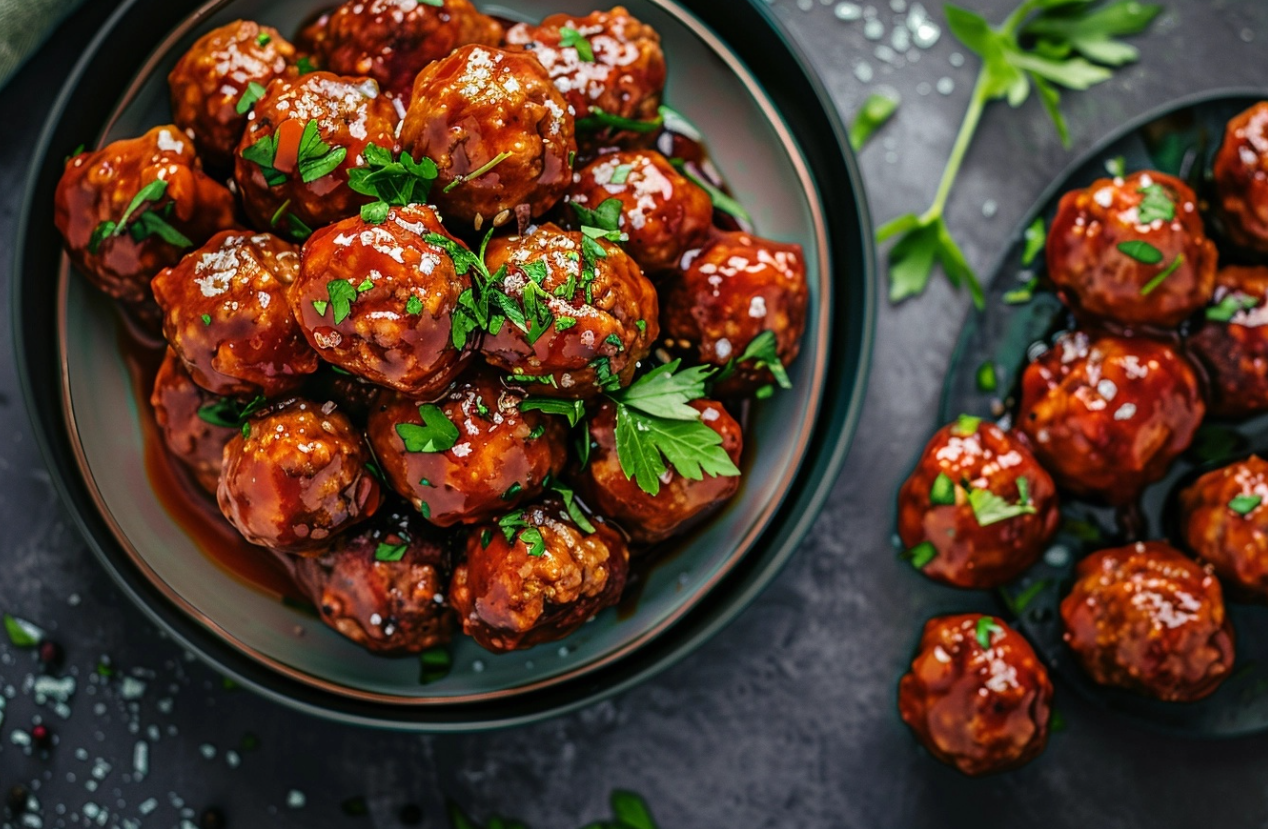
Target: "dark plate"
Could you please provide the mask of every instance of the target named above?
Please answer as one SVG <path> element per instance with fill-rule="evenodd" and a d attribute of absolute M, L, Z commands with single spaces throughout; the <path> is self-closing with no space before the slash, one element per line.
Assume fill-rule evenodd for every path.
<path fill-rule="evenodd" d="M 120 529 L 120 517 L 103 506 L 114 484 L 141 489 L 136 479 L 102 481 L 67 403 L 84 387 L 81 349 L 65 349 L 80 333 L 65 323 L 94 319 L 75 282 L 59 281 L 60 241 L 51 226 L 52 196 L 65 151 L 114 121 L 120 101 L 128 105 L 156 66 L 147 56 L 174 31 L 191 21 L 198 26 L 222 6 L 158 0 L 130 0 L 121 6 L 87 50 L 57 100 L 41 140 L 19 228 L 13 316 L 22 381 L 39 440 L 61 494 L 97 555 L 132 599 L 159 624 L 218 669 L 276 699 L 301 709 L 350 722 L 424 730 L 469 730 L 526 722 L 584 705 L 637 683 L 686 655 L 738 614 L 776 574 L 810 526 L 840 468 L 861 404 L 873 330 L 874 266 L 860 180 L 829 100 L 795 48 L 780 36 L 760 3 L 700 2 L 689 13 L 740 58 L 765 94 L 779 103 L 779 117 L 804 161 L 827 241 L 822 317 L 817 327 L 813 376 L 824 383 L 822 394 L 802 410 L 810 420 L 787 482 L 770 502 L 771 513 L 753 542 L 668 623 L 623 652 L 525 688 L 500 689 L 473 702 L 447 702 L 441 697 L 375 700 L 373 693 L 344 693 L 226 638 L 214 615 L 220 610 L 198 613 L 149 568 L 151 554 Z M 83 425 L 84 409 L 74 411 Z"/>
<path fill-rule="evenodd" d="M 1028 270 L 1023 264 L 1024 230 L 1040 215 L 1049 224 L 1062 194 L 1108 176 L 1108 166 L 1121 157 L 1127 170 L 1156 169 L 1186 178 L 1202 193 L 1212 157 L 1219 147 L 1226 123 L 1235 115 L 1268 97 L 1268 91 L 1226 90 L 1170 104 L 1127 125 L 1075 162 L 1044 194 L 1014 236 L 1015 241 L 992 272 L 987 292 L 987 311 L 972 317 L 964 328 L 945 383 L 940 414 L 945 423 L 962 412 L 996 418 L 1002 403 L 1006 419 L 1016 409 L 1015 389 L 1031 349 L 1045 346 L 1056 332 L 1074 325 L 1059 300 L 1052 293 L 1039 293 L 1027 304 L 1009 306 L 1002 297 L 1044 271 L 1042 253 Z M 1121 534 L 1113 511 L 1066 499 L 1062 507 L 1063 518 L 1099 528 L 1095 538 L 1087 525 L 1075 533 L 1064 527 L 1042 562 L 1006 591 L 1011 596 L 1041 580 L 1047 586 L 1021 613 L 1020 625 L 1048 663 L 1076 690 L 1090 700 L 1164 730 L 1202 736 L 1234 736 L 1268 730 L 1268 608 L 1231 603 L 1228 610 L 1237 633 L 1237 663 L 1232 676 L 1210 697 L 1195 703 L 1166 703 L 1092 683 L 1064 644 L 1057 606 L 1072 584 L 1074 564 L 1087 553 L 1135 540 Z M 1199 444 L 1225 441 L 1218 453 L 1227 461 L 1256 447 L 1268 450 L 1268 417 L 1234 424 L 1204 424 L 1193 449 L 1175 464 L 1166 478 L 1145 491 L 1142 507 L 1146 528 L 1140 539 L 1165 538 L 1184 549 L 1167 517 L 1174 513 L 1171 502 L 1177 491 L 1212 464 L 1210 451 L 1198 451 Z M 976 371 L 987 361 L 997 368 L 999 393 L 985 394 L 977 389 Z"/>

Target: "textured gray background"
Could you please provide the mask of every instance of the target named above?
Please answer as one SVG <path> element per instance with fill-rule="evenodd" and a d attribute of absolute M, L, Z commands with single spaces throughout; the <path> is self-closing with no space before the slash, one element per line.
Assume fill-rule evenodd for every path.
<path fill-rule="evenodd" d="M 18 394 L 9 337 L 0 337 L 0 563 L 0 607 L 54 627 L 80 680 L 70 720 L 50 719 L 61 741 L 49 762 L 27 757 L 10 742 L 13 728 L 28 728 L 36 708 L 20 686 L 32 667 L 27 653 L 0 651 L 0 685 L 19 685 L 0 733 L 0 786 L 37 779 L 46 824 L 67 823 L 90 801 L 111 809 L 110 826 L 153 794 L 161 803 L 144 826 L 177 826 L 179 806 L 220 805 L 234 827 L 394 826 L 401 803 L 422 803 L 430 826 L 441 826 L 440 803 L 449 795 L 482 815 L 493 810 L 518 815 L 539 829 L 569 829 L 604 814 L 608 790 L 619 786 L 644 793 L 664 827 L 1163 827 L 1268 825 L 1268 736 L 1208 744 L 1168 738 L 1091 708 L 1058 686 L 1058 704 L 1069 724 L 1039 760 L 1018 773 L 972 782 L 938 765 L 915 745 L 895 714 L 895 686 L 923 619 L 937 612 L 981 606 L 979 598 L 934 587 L 894 561 L 890 540 L 891 493 L 933 424 L 940 379 L 969 302 L 937 280 L 924 298 L 897 308 L 880 308 L 876 357 L 863 425 L 830 503 L 796 558 L 751 610 L 685 663 L 612 702 L 529 728 L 467 737 L 400 736 L 329 725 L 222 686 L 218 676 L 185 657 L 120 596 L 75 535 L 47 480 Z M 915 64 L 882 69 L 858 24 L 844 25 L 820 1 L 775 0 L 778 19 L 809 52 L 842 111 L 851 114 L 873 86 L 889 85 L 905 98 L 897 118 L 860 158 L 876 220 L 926 207 L 971 87 L 974 60 L 955 70 L 948 60 L 957 47 L 948 34 Z M 1268 3 L 1258 0 L 1168 0 L 1168 13 L 1142 43 L 1144 60 L 1099 89 L 1067 97 L 1076 153 L 1136 114 L 1184 94 L 1227 86 L 1267 84 Z M 950 206 L 949 221 L 972 263 L 985 270 L 1039 191 L 1071 160 L 1034 100 L 1017 113 L 991 108 Z M 10 242 L 32 142 L 64 73 L 112 4 L 98 0 L 81 10 L 0 96 L 8 120 L 0 137 L 0 292 L 8 296 Z M 101 654 L 149 679 L 145 696 L 129 704 L 117 686 L 87 678 Z M 132 780 L 130 726 L 160 729 L 146 780 Z M 232 769 L 225 756 L 249 730 L 261 745 Z M 352 795 L 365 795 L 372 815 L 355 819 L 340 814 L 338 803 Z M 91 760 L 101 757 L 114 766 L 96 792 L 86 790 Z M 998 20 L 1013 0 L 963 0 Z M 945 76 L 956 83 L 951 95 L 920 91 Z M 862 59 L 877 71 L 871 85 L 859 81 L 854 67 Z M 292 788 L 307 795 L 300 810 L 285 805 Z"/>

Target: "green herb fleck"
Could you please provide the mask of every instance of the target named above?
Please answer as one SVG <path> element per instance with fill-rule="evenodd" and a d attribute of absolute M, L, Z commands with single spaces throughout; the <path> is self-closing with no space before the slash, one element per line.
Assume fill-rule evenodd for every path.
<path fill-rule="evenodd" d="M 447 677 L 451 671 L 453 662 L 451 652 L 445 647 L 436 647 L 422 652 L 419 657 L 420 667 L 419 683 L 424 685 L 431 684 Z"/>
<path fill-rule="evenodd" d="M 935 479 L 931 487 L 929 496 L 931 504 L 937 506 L 952 505 L 956 504 L 955 483 L 946 473 L 940 473 Z"/>
<path fill-rule="evenodd" d="M 1157 288 L 1185 262 L 1185 256 L 1181 252 L 1169 266 L 1150 280 L 1142 287 L 1140 292 L 1142 296 L 1147 296 Z"/>
<path fill-rule="evenodd" d="M 327 282 L 327 289 L 330 305 L 333 310 L 333 321 L 335 325 L 340 324 L 350 316 L 352 303 L 357 299 L 357 292 L 350 281 L 346 279 L 334 279 Z"/>
<path fill-rule="evenodd" d="M 1142 240 L 1129 240 L 1120 243 L 1116 246 L 1118 250 L 1127 256 L 1145 265 L 1154 265 L 1160 263 L 1164 257 L 1163 253 L 1157 248 L 1151 244 Z"/>
<path fill-rule="evenodd" d="M 1029 267 L 1043 250 L 1046 244 L 1046 228 L 1044 219 L 1041 215 L 1028 227 L 1024 233 L 1025 248 L 1023 253 L 1022 262 L 1024 266 Z"/>
<path fill-rule="evenodd" d="M 1243 494 L 1235 497 L 1228 503 L 1228 507 L 1239 515 L 1246 516 L 1260 506 L 1263 501 L 1263 497 L 1259 495 L 1253 495 Z"/>
<path fill-rule="evenodd" d="M 379 543 L 376 548 L 375 557 L 376 561 L 385 562 L 398 562 L 402 560 L 408 548 L 409 544 L 407 540 L 394 544 L 383 542 Z"/>
<path fill-rule="evenodd" d="M 982 364 L 978 369 L 976 373 L 976 381 L 978 390 L 984 393 L 991 393 L 997 391 L 998 387 L 998 378 L 995 364 L 989 361 Z"/>
<path fill-rule="evenodd" d="M 862 149 L 873 135 L 877 131 L 887 123 L 896 111 L 901 101 L 898 97 L 876 94 L 871 94 L 864 102 L 849 129 L 849 139 L 851 146 L 856 152 Z"/>
<path fill-rule="evenodd" d="M 1223 322 L 1230 322 L 1240 313 L 1254 308 L 1261 302 L 1258 298 L 1236 293 L 1228 293 L 1217 304 L 1206 309 L 1205 315 L 1208 320 Z"/>
<path fill-rule="evenodd" d="M 258 100 L 264 96 L 266 91 L 264 86 L 252 80 L 248 85 L 246 89 L 242 94 L 237 103 L 235 110 L 237 114 L 242 115 L 248 112 Z"/>
<path fill-rule="evenodd" d="M 39 645 L 44 635 L 42 631 L 32 623 L 5 613 L 3 619 L 5 629 L 11 644 L 19 648 L 30 648 Z"/>
<path fill-rule="evenodd" d="M 913 567 L 917 569 L 922 569 L 932 562 L 937 555 L 937 549 L 930 541 L 924 541 L 911 548 L 903 553 L 902 558 L 910 562 Z"/>
<path fill-rule="evenodd" d="M 595 62 L 595 56 L 590 41 L 577 29 L 565 26 L 560 28 L 560 48 L 574 48 L 580 60 L 584 62 Z"/>
<path fill-rule="evenodd" d="M 405 450 L 410 453 L 435 453 L 449 450 L 457 443 L 459 436 L 458 429 L 439 407 L 433 404 L 422 404 L 418 407 L 422 425 L 410 423 L 396 424 L 395 429 L 404 443 Z"/>
<path fill-rule="evenodd" d="M 411 295 L 407 301 L 406 306 L 406 314 L 416 316 L 421 315 L 423 308 L 423 302 L 415 295 Z"/>
<path fill-rule="evenodd" d="M 975 634 L 978 644 L 985 650 L 989 650 L 992 646 L 993 637 L 1004 632 L 1002 627 L 991 617 L 985 616 L 980 617 L 975 626 Z"/>

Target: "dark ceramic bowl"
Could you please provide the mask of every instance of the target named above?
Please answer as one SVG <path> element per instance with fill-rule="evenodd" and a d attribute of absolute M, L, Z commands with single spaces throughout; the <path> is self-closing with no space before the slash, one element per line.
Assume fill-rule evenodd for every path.
<path fill-rule="evenodd" d="M 53 192 L 66 152 L 81 142 L 100 144 L 169 120 L 165 77 L 170 66 L 200 33 L 235 18 L 258 19 L 289 33 L 320 6 L 320 0 L 221 0 L 202 6 L 169 0 L 126 1 L 90 46 L 61 93 L 42 138 L 19 234 L 13 315 L 26 398 L 60 492 L 106 568 L 141 608 L 185 645 L 231 677 L 287 704 L 344 721 L 423 730 L 466 730 L 521 723 L 580 706 L 630 686 L 683 657 L 738 614 L 776 574 L 808 529 L 839 469 L 861 405 L 873 327 L 874 267 L 860 180 L 829 100 L 795 48 L 780 36 L 759 2 L 696 2 L 691 12 L 669 0 L 629 0 L 629 9 L 661 32 L 671 71 L 665 100 L 702 128 L 715 160 L 763 235 L 802 243 L 810 266 L 811 306 L 803 351 L 793 370 L 795 388 L 758 406 L 746 437 L 745 484 L 733 503 L 690 539 L 670 563 L 652 572 L 632 613 L 606 612 L 565 642 L 500 657 L 487 654 L 466 639 L 455 644 L 453 672 L 437 683 L 419 685 L 417 660 L 375 658 L 295 609 L 222 570 L 165 508 L 145 470 L 143 433 L 148 407 L 134 392 L 118 344 L 119 324 L 108 302 L 68 268 L 51 221 Z M 535 19 L 553 12 L 585 13 L 591 6 L 582 0 L 517 0 L 483 8 L 510 18 Z"/>

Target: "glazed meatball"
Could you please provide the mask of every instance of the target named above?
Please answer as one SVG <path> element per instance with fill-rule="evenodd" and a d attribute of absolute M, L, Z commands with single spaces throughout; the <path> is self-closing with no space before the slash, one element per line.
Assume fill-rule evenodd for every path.
<path fill-rule="evenodd" d="M 440 171 L 430 196 L 446 217 L 481 227 L 486 219 L 504 223 L 517 208 L 538 217 L 555 205 L 572 180 L 572 156 L 575 151 L 574 120 L 562 95 L 552 86 L 540 64 L 530 56 L 479 46 L 465 46 L 426 67 L 418 76 L 401 132 L 401 146 L 416 158 L 430 157 Z"/>
<path fill-rule="evenodd" d="M 265 87 L 273 80 L 286 74 L 295 57 L 295 48 L 274 29 L 249 21 L 239 20 L 215 29 L 200 38 L 179 61 L 168 76 L 174 122 L 194 138 L 199 152 L 207 163 L 218 168 L 229 168 L 232 164 L 234 151 L 243 135 L 252 96 L 243 97 L 252 83 Z"/>
<path fill-rule="evenodd" d="M 1090 677 L 1099 684 L 1120 687 L 1166 701 L 1193 701 L 1211 694 L 1230 673 L 1234 662 L 1233 630 L 1226 614 L 1219 580 L 1173 548 L 1161 542 L 1147 542 L 1098 552 L 1078 563 L 1074 587 L 1060 607 L 1066 641 Z"/>
<path fill-rule="evenodd" d="M 1194 192 L 1183 181 L 1159 172 L 1140 172 L 1123 179 L 1103 179 L 1063 197 L 1049 231 L 1046 249 L 1048 272 L 1064 302 L 1081 316 L 1111 320 L 1128 325 L 1176 326 L 1205 305 L 1211 297 L 1217 265 L 1216 246 L 1206 237 Z"/>
<path fill-rule="evenodd" d="M 248 420 L 244 429 L 227 443 L 217 497 L 222 512 L 248 542 L 280 552 L 313 553 L 327 546 L 334 535 L 373 515 L 380 503 L 380 485 L 365 465 L 371 460 L 370 450 L 351 422 L 330 403 L 323 407 L 299 398 Z"/>
<path fill-rule="evenodd" d="M 215 232 L 236 226 L 233 195 L 203 172 L 192 141 L 175 126 L 158 126 L 139 138 L 116 141 L 97 151 L 81 153 L 70 159 L 55 192 L 55 222 L 72 262 L 98 288 L 113 297 L 133 304 L 150 298 L 150 280 L 160 269 L 175 264 L 186 252 L 205 243 Z M 154 195 L 128 210 L 135 198 L 146 193 Z"/>
<path fill-rule="evenodd" d="M 450 556 L 434 532 L 404 507 L 384 510 L 363 527 L 337 537 L 329 548 L 313 557 L 286 557 L 296 582 L 315 605 L 323 621 L 345 637 L 377 654 L 417 653 L 449 642 L 457 625 L 453 612 L 443 600 L 450 573 Z"/>
<path fill-rule="evenodd" d="M 360 165 L 365 148 L 372 143 L 388 151 L 394 150 L 398 116 L 395 108 L 373 80 L 340 76 L 327 72 L 314 72 L 295 78 L 279 78 L 270 83 L 249 114 L 246 128 L 236 151 L 234 176 L 248 216 L 257 228 L 280 228 L 296 239 L 304 239 L 311 230 L 355 214 L 371 197 L 354 192 L 348 185 L 348 171 Z"/>
<path fill-rule="evenodd" d="M 666 76 L 666 66 L 658 35 L 654 29 L 631 16 L 624 7 L 618 6 L 607 12 L 597 11 L 583 17 L 558 14 L 547 17 L 537 26 L 521 23 L 510 28 L 505 35 L 508 48 L 528 50 L 540 61 L 579 119 L 592 119 L 598 109 L 606 114 L 637 121 L 656 120 Z M 591 146 L 627 143 L 640 137 L 640 132 L 608 129 L 600 122 L 583 121 L 578 125 L 589 127 L 583 141 Z"/>
<path fill-rule="evenodd" d="M 1149 340 L 1108 337 L 1093 339 L 1080 331 L 1061 337 L 1052 348 L 1025 369 L 1022 380 L 1022 398 L 1018 426 L 1024 432 L 1040 464 L 1051 473 L 1058 485 L 1077 495 L 1099 499 L 1113 506 L 1132 503 L 1146 486 L 1162 478 L 1173 460 L 1188 447 L 1206 412 L 1196 372 L 1187 361 L 1168 345 Z"/>
<path fill-rule="evenodd" d="M 704 475 L 699 479 L 687 478 L 669 464 L 667 474 L 661 479 L 658 494 L 650 495 L 623 472 L 617 455 L 614 436 L 616 407 L 606 400 L 589 419 L 590 453 L 588 463 L 573 475 L 577 489 L 588 505 L 619 524 L 633 542 L 649 544 L 661 541 L 689 528 L 700 519 L 733 497 L 740 487 L 740 476 Z M 742 450 L 741 427 L 719 403 L 701 399 L 688 404 L 700 413 L 702 421 L 721 436 L 721 445 L 733 463 L 738 466 Z"/>
<path fill-rule="evenodd" d="M 803 252 L 799 245 L 773 242 L 742 232 L 719 232 L 701 252 L 689 252 L 683 261 L 684 269 L 667 277 L 662 286 L 662 327 L 668 340 L 693 351 L 699 362 L 721 366 L 742 355 L 750 343 L 764 331 L 774 332 L 779 360 L 786 366 L 796 360 L 805 326 L 808 293 Z M 747 362 L 740 365 L 728 391 L 749 390 L 772 380 L 768 370 Z"/>
<path fill-rule="evenodd" d="M 383 223 L 371 224 L 356 216 L 317 231 L 304 246 L 300 273 L 290 293 L 291 309 L 309 342 L 325 360 L 374 383 L 417 396 L 432 396 L 445 388 L 463 369 L 477 344 L 474 336 L 455 348 L 452 318 L 460 296 L 471 284 L 469 276 L 458 273 L 445 247 L 426 238 L 433 234 L 461 247 L 446 233 L 436 213 L 427 206 L 392 207 Z"/>
<path fill-rule="evenodd" d="M 928 443 L 916 467 L 900 489 L 898 527 L 902 542 L 911 551 L 924 544 L 929 548 L 915 561 L 927 576 L 944 583 L 964 588 L 989 589 L 1011 582 L 1039 560 L 1060 523 L 1056 485 L 1023 443 L 993 424 L 971 417 L 963 417 L 940 430 Z"/>
<path fill-rule="evenodd" d="M 598 239 L 604 257 L 583 255 L 583 233 L 565 231 L 550 223 L 530 229 L 527 235 L 494 239 L 486 251 L 489 270 L 508 269 L 500 289 L 521 307 L 537 306 L 539 313 L 526 321 L 527 330 L 509 321 L 483 339 L 482 353 L 491 364 L 511 373 L 511 381 L 530 385 L 534 394 L 556 397 L 582 398 L 629 383 L 639 361 L 648 355 L 659 330 L 657 297 L 654 286 L 643 275 L 637 264 L 614 243 Z"/>
<path fill-rule="evenodd" d="M 1237 594 L 1262 600 L 1268 596 L 1268 503 L 1268 463 L 1255 455 L 1243 460 L 1205 474 L 1181 493 L 1181 532 L 1190 550 L 1202 560 L 1211 564 L 1217 574 Z"/>
<path fill-rule="evenodd" d="M 1207 309 L 1205 324 L 1189 339 L 1189 348 L 1207 371 L 1211 413 L 1221 417 L 1242 418 L 1268 410 L 1268 303 L 1268 267 L 1228 266 L 1219 272 L 1212 306 Z"/>
<path fill-rule="evenodd" d="M 449 591 L 450 602 L 457 612 L 465 633 L 486 649 L 496 652 L 518 650 L 567 637 L 602 609 L 618 603 L 628 572 L 628 550 L 619 533 L 599 521 L 589 534 L 578 527 L 560 502 L 551 500 L 505 516 L 497 523 L 474 528 L 467 535 L 466 560 L 456 567 Z"/>
<path fill-rule="evenodd" d="M 569 201 L 593 210 L 608 199 L 617 198 L 621 204 L 620 228 L 629 237 L 624 247 L 646 273 L 651 274 L 675 268 L 686 252 L 703 245 L 712 225 L 713 208 L 711 199 L 705 191 L 682 175 L 659 153 L 652 151 L 630 151 L 603 155 L 579 171 L 569 194 Z"/>
<path fill-rule="evenodd" d="M 917 654 L 899 686 L 899 712 L 922 744 L 939 760 L 968 775 L 976 776 L 1017 768 L 1036 758 L 1046 746 L 1053 690 L 1047 671 L 1027 641 L 999 618 L 974 614 L 935 617 L 926 623 Z"/>
<path fill-rule="evenodd" d="M 200 485 L 211 494 L 216 492 L 222 467 L 225 444 L 237 433 L 238 429 L 214 424 L 198 414 L 201 408 L 215 403 L 219 399 L 196 384 L 183 364 L 172 349 L 168 348 L 158 371 L 150 400 L 156 421 L 169 452 L 189 468 Z"/>
<path fill-rule="evenodd" d="M 1268 102 L 1262 102 L 1240 114 L 1227 125 L 1223 143 L 1213 162 L 1217 204 L 1228 236 L 1237 244 L 1263 252 L 1268 252 Z"/>
<path fill-rule="evenodd" d="M 384 391 L 370 415 L 367 434 L 389 484 L 433 523 L 443 527 L 491 520 L 540 494 L 547 478 L 561 472 L 567 457 L 565 421 L 537 411 L 519 409 L 525 393 L 505 387 L 491 372 L 482 370 L 468 374 L 441 398 L 431 403 Z"/>
<path fill-rule="evenodd" d="M 242 396 L 261 394 L 271 397 L 294 389 L 320 365 L 317 354 L 307 343 L 288 306 L 288 290 L 299 270 L 300 257 L 296 247 L 270 234 L 224 231 L 173 267 L 162 271 L 152 280 L 153 293 L 163 313 L 164 335 L 198 384 L 217 395 Z"/>
<path fill-rule="evenodd" d="M 371 77 L 388 93 L 407 98 L 419 72 L 430 63 L 448 55 L 457 47 L 469 44 L 498 46 L 503 29 L 496 20 L 478 12 L 469 0 L 442 0 L 438 2 L 421 2 L 417 0 L 349 0 L 332 11 L 324 21 L 324 31 L 312 38 L 321 67 L 339 74 Z"/>

